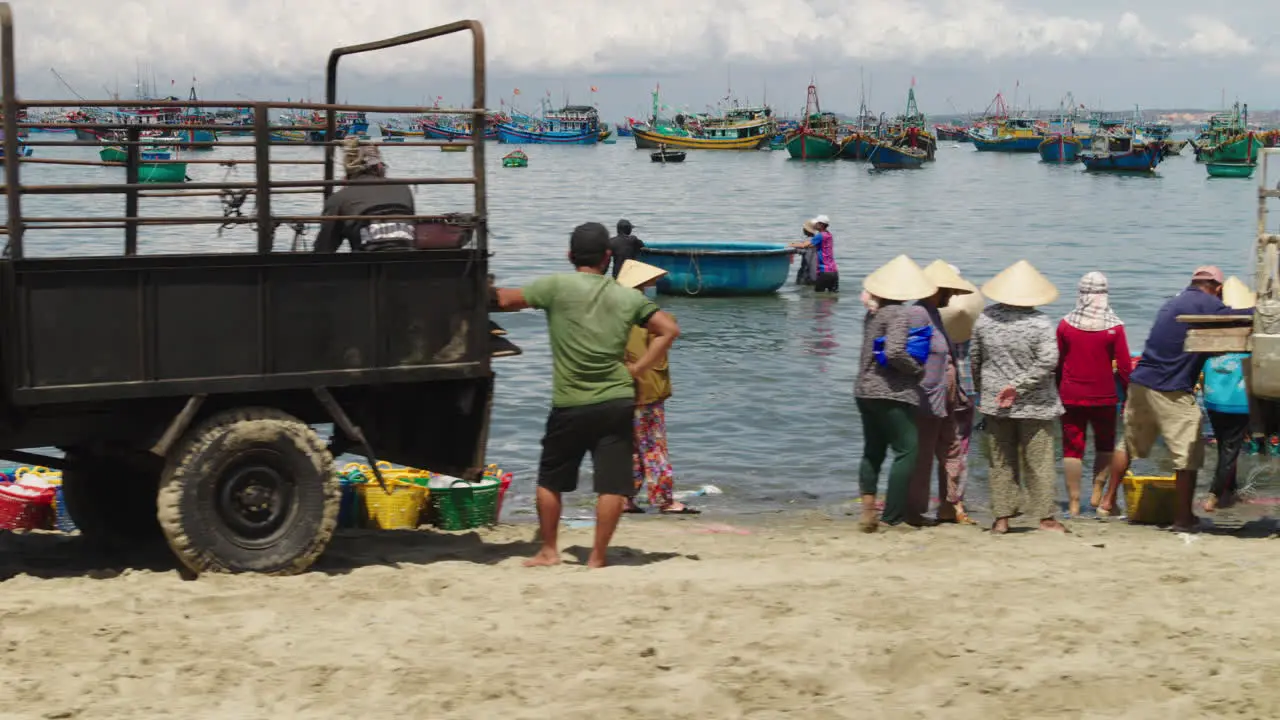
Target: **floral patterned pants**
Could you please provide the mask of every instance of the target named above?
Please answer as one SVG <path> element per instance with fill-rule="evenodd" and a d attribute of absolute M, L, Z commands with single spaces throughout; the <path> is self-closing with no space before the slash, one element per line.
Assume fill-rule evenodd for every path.
<path fill-rule="evenodd" d="M 635 488 L 638 495 L 647 483 L 649 505 L 662 508 L 673 503 L 673 472 L 668 455 L 664 401 L 659 401 L 648 405 L 638 405 L 635 410 L 634 429 L 636 450 L 633 456 Z"/>

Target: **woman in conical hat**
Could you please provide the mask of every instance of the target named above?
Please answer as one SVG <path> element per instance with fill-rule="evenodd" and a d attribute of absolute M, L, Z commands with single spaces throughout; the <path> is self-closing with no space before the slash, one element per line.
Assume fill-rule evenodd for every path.
<path fill-rule="evenodd" d="M 1212 356 L 1206 361 L 1202 375 L 1203 400 L 1217 447 L 1217 461 L 1209 496 L 1204 500 L 1203 510 L 1211 513 L 1220 507 L 1228 507 L 1235 502 L 1237 490 L 1237 461 L 1250 427 L 1250 398 L 1249 353 L 1225 353 Z M 1233 276 L 1226 279 L 1222 288 L 1222 301 L 1230 307 L 1243 310 L 1254 306 L 1257 298 L 1239 278 Z"/>
<path fill-rule="evenodd" d="M 972 402 L 961 386 L 956 347 L 941 313 L 962 298 L 977 294 L 977 288 L 962 277 L 954 267 L 941 260 L 936 260 L 924 269 L 925 276 L 939 288 L 934 295 L 918 302 L 928 313 L 933 331 L 921 386 L 923 399 L 916 417 L 918 444 L 917 460 L 911 483 L 911 512 L 922 515 L 927 512 L 931 483 L 936 459 L 939 506 L 936 513 L 937 522 L 972 524 L 963 508 L 965 462 L 972 422 Z"/>
<path fill-rule="evenodd" d="M 986 417 L 987 434 L 991 444 L 989 480 L 995 517 L 992 532 L 1001 535 L 1009 530 L 1009 519 L 1019 512 L 1019 483 L 1026 489 L 1027 501 L 1022 513 L 1040 520 L 1040 529 L 1063 532 L 1066 528 L 1057 520 L 1054 493 L 1055 468 L 1054 425 L 1063 411 L 1054 379 L 1059 355 L 1054 328 L 1047 316 L 1034 307 L 1056 300 L 1058 290 L 1028 262 L 1022 259 L 982 286 L 982 293 L 996 303 L 982 312 L 974 327 L 971 352 L 975 388 L 979 394 L 979 409 Z"/>
<path fill-rule="evenodd" d="M 1103 273 L 1094 271 L 1085 274 L 1078 283 L 1078 294 L 1074 308 L 1058 324 L 1056 335 L 1060 356 L 1057 374 L 1059 395 L 1064 406 L 1064 413 L 1061 419 L 1064 475 L 1069 502 L 1069 513 L 1074 517 L 1079 515 L 1084 450 L 1088 428 L 1092 426 L 1094 437 L 1094 482 L 1091 504 L 1096 508 L 1101 502 L 1116 442 L 1118 390 L 1127 389 L 1132 362 L 1123 323 L 1110 306 L 1107 279 Z"/>
<path fill-rule="evenodd" d="M 905 522 L 916 526 L 925 524 L 924 518 L 908 507 L 911 476 L 917 456 L 917 436 L 914 418 L 920 399 L 920 382 L 924 367 L 923 361 L 908 351 L 908 340 L 913 328 L 927 328 L 930 323 L 924 307 L 904 305 L 908 301 L 932 297 L 938 290 L 915 262 L 905 255 L 901 255 L 867 276 L 863 286 L 878 308 L 865 315 L 859 374 L 854 394 L 861 417 L 864 436 L 864 451 L 859 473 L 863 531 L 875 532 L 878 527 L 875 504 L 880 471 L 889 449 L 894 453 L 881 521 L 893 525 Z"/>
<path fill-rule="evenodd" d="M 674 473 L 669 459 L 665 418 L 665 400 L 671 398 L 672 392 L 668 359 L 664 357 L 651 369 L 636 378 L 636 398 L 634 422 L 635 447 L 634 455 L 635 485 L 637 494 L 647 486 L 649 505 L 658 508 L 662 514 L 698 514 L 698 511 L 674 499 Z M 667 270 L 628 258 L 621 267 L 617 279 L 619 284 L 641 290 L 653 285 L 667 274 Z M 645 354 L 650 338 L 648 331 L 641 327 L 633 327 L 626 348 L 625 362 L 633 362 Z M 623 511 L 632 513 L 644 513 L 632 498 L 628 498 Z"/>

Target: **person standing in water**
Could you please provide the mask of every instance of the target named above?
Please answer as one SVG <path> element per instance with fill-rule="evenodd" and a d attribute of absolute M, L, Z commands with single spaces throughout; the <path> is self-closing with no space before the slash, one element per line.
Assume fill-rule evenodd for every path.
<path fill-rule="evenodd" d="M 505 312 L 534 307 L 546 311 L 553 366 L 552 405 L 546 424 L 538 472 L 537 503 L 541 548 L 526 566 L 559 565 L 558 535 L 563 493 L 576 490 L 581 462 L 587 453 L 592 454 L 594 489 L 598 496 L 595 538 L 587 566 L 597 568 L 607 565 L 606 552 L 628 497 L 634 494 L 633 472 L 635 379 L 644 376 L 663 359 L 680 332 L 675 320 L 640 292 L 622 286 L 607 274 L 611 258 L 607 229 L 599 223 L 586 223 L 575 228 L 570 239 L 569 259 L 576 271 L 539 278 L 522 289 L 494 288 L 491 302 Z M 626 344 L 633 326 L 645 327 L 653 336 L 642 356 L 630 363 L 624 362 Z"/>
<path fill-rule="evenodd" d="M 609 240 L 609 247 L 613 257 L 612 276 L 617 278 L 624 263 L 628 260 L 637 259 L 644 244 L 639 238 L 632 235 L 633 229 L 632 223 L 626 219 L 620 219 L 616 224 L 617 235 Z"/>
<path fill-rule="evenodd" d="M 1059 322 L 1056 332 L 1059 355 L 1057 381 L 1064 412 L 1061 419 L 1064 474 L 1069 504 L 1069 514 L 1074 517 L 1080 514 L 1083 461 L 1087 430 L 1092 425 L 1094 440 L 1093 486 L 1091 506 L 1095 508 L 1100 504 L 1109 474 L 1115 445 L 1118 411 L 1117 379 L 1120 391 L 1127 390 L 1132 362 L 1122 321 L 1110 307 L 1107 278 L 1100 272 L 1093 271 L 1084 275 L 1079 282 L 1075 308 Z"/>
<path fill-rule="evenodd" d="M 1204 404 L 1213 433 L 1217 452 L 1216 468 L 1209 494 L 1201 508 L 1210 513 L 1233 505 L 1237 496 L 1237 462 L 1251 423 L 1249 361 L 1250 353 L 1225 353 L 1212 356 L 1206 361 L 1202 383 Z M 1227 306 L 1236 309 L 1253 308 L 1256 301 L 1255 295 L 1238 278 L 1231 276 L 1223 284 L 1222 299 Z"/>
<path fill-rule="evenodd" d="M 811 219 L 803 223 L 802 230 L 806 240 L 792 244 L 792 247 L 799 249 L 800 261 L 796 277 L 796 284 L 800 286 L 811 286 L 815 283 L 816 277 L 815 250 L 811 242 L 817 230 Z"/>
<path fill-rule="evenodd" d="M 668 358 L 664 355 L 650 370 L 636 377 L 634 477 L 636 494 L 647 486 L 649 506 L 658 508 L 661 514 L 701 514 L 697 510 L 677 501 L 674 496 L 674 474 L 669 458 L 666 425 L 665 401 L 672 395 Z M 624 265 L 618 277 L 619 284 L 641 291 L 656 284 L 659 279 L 667 274 L 666 270 L 630 259 Z M 637 362 L 647 351 L 654 336 L 647 328 L 633 326 L 626 348 L 627 363 Z M 631 513 L 644 513 L 632 498 L 628 498 L 625 511 Z"/>
<path fill-rule="evenodd" d="M 825 292 L 838 293 L 839 287 L 838 269 L 834 254 L 833 237 L 829 229 L 830 219 L 825 215 L 819 215 L 810 222 L 814 232 L 808 240 L 792 244 L 794 248 L 805 249 L 813 248 L 814 254 L 814 292 Z"/>

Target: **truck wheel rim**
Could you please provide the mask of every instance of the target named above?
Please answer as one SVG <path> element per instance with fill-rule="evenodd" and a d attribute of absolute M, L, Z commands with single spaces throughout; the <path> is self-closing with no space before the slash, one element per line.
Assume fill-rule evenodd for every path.
<path fill-rule="evenodd" d="M 291 513 L 294 496 L 293 482 L 268 462 L 254 460 L 229 468 L 220 479 L 217 496 L 217 511 L 224 524 L 242 543 L 247 540 L 249 544 L 270 540 L 282 529 Z"/>

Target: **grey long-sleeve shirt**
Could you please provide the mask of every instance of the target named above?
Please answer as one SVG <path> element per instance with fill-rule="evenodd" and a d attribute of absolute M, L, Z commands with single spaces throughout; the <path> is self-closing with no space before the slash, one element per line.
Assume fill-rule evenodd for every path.
<path fill-rule="evenodd" d="M 1057 418 L 1064 412 L 1055 383 L 1055 376 L 1059 355 L 1054 326 L 1047 316 L 1035 309 L 996 304 L 985 309 L 975 324 L 970 350 L 970 359 L 975 390 L 980 394 L 978 410 L 984 414 L 1003 418 L 1048 420 Z M 1016 398 L 1011 408 L 999 408 L 997 401 L 998 392 L 1011 385 L 1016 389 Z"/>
<path fill-rule="evenodd" d="M 922 307 L 889 304 L 867 314 L 864 320 L 864 331 L 861 351 L 859 375 L 855 384 L 854 393 L 856 398 L 900 401 L 915 406 L 921 401 L 920 384 L 923 366 L 906 352 L 906 343 L 910 327 L 928 325 L 928 318 Z M 881 366 L 874 359 L 874 339 L 884 335 L 887 365 Z"/>

